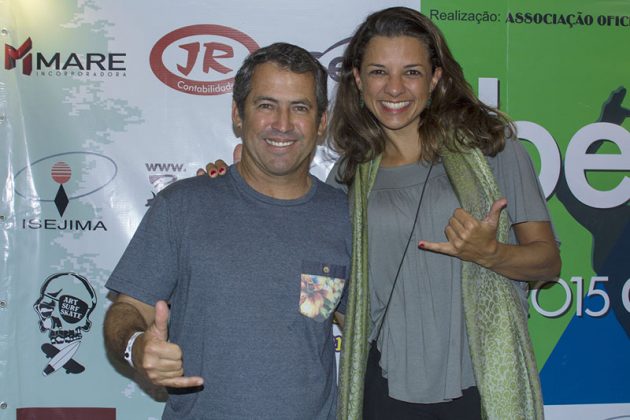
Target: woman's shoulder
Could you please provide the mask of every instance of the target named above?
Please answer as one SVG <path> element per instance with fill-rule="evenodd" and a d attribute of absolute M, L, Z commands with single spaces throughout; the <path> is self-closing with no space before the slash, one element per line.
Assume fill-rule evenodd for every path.
<path fill-rule="evenodd" d="M 531 159 L 527 151 L 519 139 L 514 137 L 510 137 L 505 140 L 505 144 L 502 150 L 497 153 L 494 157 L 489 157 L 489 161 L 492 166 L 508 166 L 531 161 Z"/>
<path fill-rule="evenodd" d="M 335 188 L 340 189 L 347 193 L 348 190 L 347 185 L 340 182 L 340 175 L 345 167 L 345 163 L 342 158 L 335 162 L 326 179 L 326 184 L 327 184 Z"/>

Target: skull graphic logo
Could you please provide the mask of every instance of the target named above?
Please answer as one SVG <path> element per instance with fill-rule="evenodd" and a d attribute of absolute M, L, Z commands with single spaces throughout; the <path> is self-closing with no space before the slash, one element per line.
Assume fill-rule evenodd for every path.
<path fill-rule="evenodd" d="M 34 309 L 39 318 L 39 327 L 41 332 L 48 332 L 50 344 L 46 343 L 42 345 L 42 350 L 51 360 L 44 370 L 45 376 L 63 366 L 67 373 L 79 373 L 83 371 L 84 367 L 71 358 L 77 351 L 84 333 L 90 330 L 92 324 L 89 318 L 96 305 L 97 300 L 95 291 L 86 278 L 70 271 L 49 276 L 44 282 L 40 291 L 40 296 L 34 304 Z"/>

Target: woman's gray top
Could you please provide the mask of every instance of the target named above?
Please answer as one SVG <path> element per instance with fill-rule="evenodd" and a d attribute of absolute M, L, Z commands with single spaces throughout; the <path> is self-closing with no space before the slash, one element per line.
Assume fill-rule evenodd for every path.
<path fill-rule="evenodd" d="M 417 403 L 431 403 L 447 401 L 462 396 L 462 390 L 475 385 L 464 322 L 461 283 L 461 261 L 457 258 L 418 249 L 419 240 L 442 242 L 447 240 L 444 231 L 455 209 L 460 206 L 442 164 L 438 162 L 433 168 L 429 176 L 417 223 L 377 342 L 382 355 L 380 364 L 389 384 L 389 396 L 399 400 Z M 398 167 L 380 168 L 368 201 L 369 275 L 372 332 L 369 341 L 377 340 L 376 336 L 403 252 L 412 227 L 420 196 L 429 168 L 429 164 L 411 164 Z M 549 217 L 544 196 L 529 156 L 518 141 L 508 140 L 504 151 L 488 159 L 501 191 L 508 200 L 507 209 L 511 224 L 529 221 L 548 221 Z M 527 310 L 526 283 L 514 282 L 521 292 L 523 308 Z M 336 164 L 329 176 L 328 182 L 340 186 L 334 180 L 339 168 Z M 510 228 L 510 243 L 517 243 L 514 233 Z"/>

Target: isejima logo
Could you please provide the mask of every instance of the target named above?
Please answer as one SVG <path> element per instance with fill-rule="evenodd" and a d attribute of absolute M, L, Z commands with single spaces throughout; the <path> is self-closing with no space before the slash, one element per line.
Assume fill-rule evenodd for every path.
<path fill-rule="evenodd" d="M 108 230 L 102 220 L 89 220 L 63 217 L 68 215 L 68 208 L 73 200 L 91 195 L 107 186 L 115 177 L 117 173 L 117 165 L 110 157 L 91 152 L 66 152 L 45 157 L 34 162 L 18 171 L 14 176 L 16 194 L 26 200 L 36 203 L 53 203 L 60 218 L 45 218 L 26 218 L 22 220 L 22 229 L 82 230 Z"/>
<path fill-rule="evenodd" d="M 33 51 L 33 40 L 29 37 L 18 47 L 5 43 L 4 50 L 5 55 L 4 64 L 5 70 L 12 70 L 17 68 L 20 61 L 22 65 L 21 70 L 22 74 L 29 76 L 33 75 L 40 76 L 51 76 L 122 77 L 126 77 L 126 53 L 112 53 L 88 52 L 78 53 L 74 52 L 63 54 L 59 52 L 45 53 Z"/>
<path fill-rule="evenodd" d="M 259 48 L 258 44 L 249 36 L 233 28 L 218 25 L 206 24 L 201 24 L 179 28 L 167 34 L 157 41 L 150 53 L 150 65 L 153 72 L 161 82 L 174 89 L 184 93 L 196 95 L 218 95 L 231 93 L 235 74 L 245 57 Z"/>

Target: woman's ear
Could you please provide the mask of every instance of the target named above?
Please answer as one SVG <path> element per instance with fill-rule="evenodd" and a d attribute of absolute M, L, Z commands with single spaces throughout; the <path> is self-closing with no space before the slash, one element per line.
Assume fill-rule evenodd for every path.
<path fill-rule="evenodd" d="M 431 91 L 433 91 L 437 85 L 442 76 L 442 68 L 437 66 L 433 73 L 431 84 Z"/>
<path fill-rule="evenodd" d="M 362 91 L 362 84 L 361 80 L 360 73 L 359 69 L 355 68 L 352 69 L 354 70 L 352 70 L 356 85 L 359 91 Z"/>

